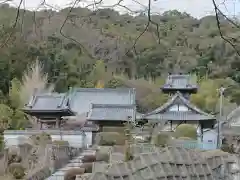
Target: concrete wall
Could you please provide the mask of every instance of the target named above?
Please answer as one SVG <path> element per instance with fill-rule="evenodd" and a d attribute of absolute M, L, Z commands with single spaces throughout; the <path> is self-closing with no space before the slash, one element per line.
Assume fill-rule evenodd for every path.
<path fill-rule="evenodd" d="M 218 139 L 217 132 L 214 130 L 210 130 L 203 133 L 203 142 L 207 142 L 205 143 L 209 142 L 208 143 L 212 142 L 213 143 L 217 143 L 217 137 Z"/>
<path fill-rule="evenodd" d="M 83 147 L 81 146 L 85 143 L 87 145 L 92 145 L 92 132 L 72 131 L 61 131 L 61 132 L 57 130 L 6 130 L 8 131 L 4 131 L 4 140 L 7 147 L 14 145 L 16 145 L 21 144 L 20 140 L 21 141 L 28 138 L 32 135 L 37 134 L 39 134 L 43 132 L 47 133 L 51 135 L 52 140 L 65 140 L 69 142 L 70 146 L 75 147 Z M 84 136 L 85 133 L 85 138 Z"/>

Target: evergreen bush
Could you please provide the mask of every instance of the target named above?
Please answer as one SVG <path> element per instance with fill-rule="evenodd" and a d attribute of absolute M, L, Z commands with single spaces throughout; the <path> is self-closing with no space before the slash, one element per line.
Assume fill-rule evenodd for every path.
<path fill-rule="evenodd" d="M 85 173 L 85 169 L 83 168 L 74 168 L 70 169 L 66 172 L 64 176 L 64 180 L 75 180 L 76 179 L 76 175 L 81 175 Z"/>
<path fill-rule="evenodd" d="M 109 153 L 105 152 L 100 152 L 102 151 L 98 150 L 96 152 L 96 161 L 100 161 L 109 162 Z"/>
<path fill-rule="evenodd" d="M 125 137 L 124 135 L 117 132 L 101 132 L 97 134 L 96 139 L 95 141 L 97 145 L 106 146 L 120 145 L 124 145 L 125 143 Z"/>
<path fill-rule="evenodd" d="M 85 169 L 85 173 L 92 173 L 93 163 L 84 163 L 79 167 Z"/>
<path fill-rule="evenodd" d="M 168 143 L 171 138 L 170 135 L 169 135 L 165 133 L 160 133 L 155 137 L 154 142 L 154 144 L 159 147 L 165 147 Z"/>
<path fill-rule="evenodd" d="M 176 138 L 183 137 L 187 137 L 192 139 L 195 140 L 197 139 L 197 130 L 193 125 L 187 124 L 183 124 L 179 125 L 176 129 L 175 134 Z"/>
<path fill-rule="evenodd" d="M 96 155 L 85 155 L 82 159 L 83 164 L 84 163 L 89 163 L 97 161 L 96 160 Z"/>
<path fill-rule="evenodd" d="M 11 165 L 10 163 L 9 169 L 9 173 L 12 174 L 15 179 L 22 179 L 25 175 L 25 170 L 23 166 L 19 163 L 12 163 Z"/>

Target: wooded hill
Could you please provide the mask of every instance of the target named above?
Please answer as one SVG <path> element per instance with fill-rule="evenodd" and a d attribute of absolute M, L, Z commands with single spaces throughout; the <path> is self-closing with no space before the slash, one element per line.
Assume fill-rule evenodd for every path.
<path fill-rule="evenodd" d="M 207 16 L 201 19 L 196 19 L 185 13 L 181 13 L 175 10 L 152 16 L 152 20 L 147 29 L 148 20 L 144 13 L 138 16 L 122 15 L 110 9 L 104 9 L 93 11 L 82 8 L 76 8 L 68 15 L 70 7 L 57 12 L 50 10 L 35 12 L 20 9 L 19 17 L 15 28 L 11 28 L 16 19 L 17 9 L 2 4 L 0 8 L 0 47 L 0 87 L 3 99 L 7 99 L 11 80 L 15 78 L 21 82 L 25 69 L 37 59 L 44 64 L 43 72 L 48 73 L 48 82 L 54 84 L 56 91 L 65 92 L 70 87 L 95 87 L 97 80 L 104 80 L 107 87 L 114 87 L 123 85 L 137 88 L 138 102 L 146 110 L 152 109 L 164 102 L 166 98 L 159 92 L 159 88 L 168 72 L 196 73 L 200 84 L 200 93 L 192 98 L 197 105 L 210 112 L 215 112 L 219 97 L 216 92 L 218 87 L 223 84 L 231 87 L 226 93 L 227 102 L 235 102 L 240 103 L 240 92 L 239 88 L 240 76 L 240 59 L 235 50 L 227 43 L 220 38 L 215 16 Z M 220 17 L 222 33 L 233 38 L 238 49 L 238 41 L 240 34 L 240 30 L 234 27 L 224 19 Z M 95 67 L 98 59 L 105 62 Z M 119 74 L 123 74 L 129 78 L 119 77 Z M 143 35 L 136 41 L 140 34 Z M 4 103 L 10 101 L 4 100 Z M 158 24 L 159 32 L 156 25 Z"/>

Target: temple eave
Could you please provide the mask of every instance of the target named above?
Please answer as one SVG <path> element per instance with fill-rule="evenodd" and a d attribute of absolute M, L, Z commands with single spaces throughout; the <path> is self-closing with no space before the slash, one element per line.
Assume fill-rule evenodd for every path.
<path fill-rule="evenodd" d="M 70 116 L 76 114 L 73 112 L 69 109 L 55 109 L 53 110 L 49 109 L 45 110 L 35 109 L 29 109 L 25 108 L 27 109 L 23 109 L 23 112 L 32 116 L 52 116 L 50 115 L 55 116 Z"/>
<path fill-rule="evenodd" d="M 144 116 L 143 115 L 143 119 L 152 120 L 175 121 L 198 121 L 215 120 L 216 118 L 214 116 L 198 114 L 192 114 L 181 112 L 173 112 L 175 113 L 159 114 L 151 114 Z"/>

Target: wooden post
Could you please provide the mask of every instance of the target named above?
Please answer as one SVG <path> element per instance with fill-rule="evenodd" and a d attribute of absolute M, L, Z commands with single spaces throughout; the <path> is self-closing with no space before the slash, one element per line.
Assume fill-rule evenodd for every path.
<path fill-rule="evenodd" d="M 58 119 L 56 119 L 55 126 L 57 128 L 59 128 L 59 123 Z"/>

